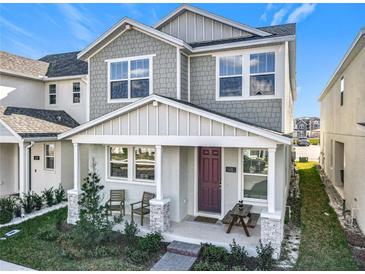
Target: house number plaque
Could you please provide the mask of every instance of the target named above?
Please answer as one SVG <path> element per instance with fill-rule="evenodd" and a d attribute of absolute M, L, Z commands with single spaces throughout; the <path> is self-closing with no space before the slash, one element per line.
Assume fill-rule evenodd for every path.
<path fill-rule="evenodd" d="M 226 172 L 232 173 L 236 173 L 236 167 L 226 167 Z"/>

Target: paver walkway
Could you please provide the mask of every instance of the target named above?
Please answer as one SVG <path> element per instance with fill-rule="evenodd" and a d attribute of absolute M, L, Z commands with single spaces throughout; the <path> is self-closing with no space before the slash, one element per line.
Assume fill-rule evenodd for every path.
<path fill-rule="evenodd" d="M 151 269 L 151 271 L 186 271 L 190 270 L 199 255 L 201 247 L 200 245 L 187 243 L 178 241 L 173 241 L 167 248 L 167 252 Z"/>
<path fill-rule="evenodd" d="M 0 271 L 37 271 L 33 269 L 31 269 L 26 267 L 11 263 L 1 260 L 0 261 Z"/>

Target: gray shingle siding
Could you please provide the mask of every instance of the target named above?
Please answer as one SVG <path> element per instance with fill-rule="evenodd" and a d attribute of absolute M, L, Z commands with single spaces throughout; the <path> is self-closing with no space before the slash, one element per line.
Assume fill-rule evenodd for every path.
<path fill-rule="evenodd" d="M 187 101 L 188 99 L 188 57 L 184 56 L 186 55 L 181 54 L 181 99 Z"/>
<path fill-rule="evenodd" d="M 104 60 L 116 58 L 130 57 L 143 55 L 156 54 L 153 58 L 153 91 L 158 94 L 174 98 L 176 98 L 176 47 L 170 45 L 152 37 L 135 30 L 132 30 L 121 35 L 95 55 L 90 60 L 90 119 L 94 119 L 100 116 L 127 105 L 127 103 L 112 103 L 108 104 L 107 99 L 108 95 L 107 88 L 107 64 Z"/>
<path fill-rule="evenodd" d="M 214 111 L 228 115 L 267 128 L 278 131 L 282 131 L 282 106 L 281 99 L 252 100 L 240 101 L 216 101 L 215 98 L 216 86 L 215 88 L 216 80 L 215 58 L 211 56 L 203 56 L 199 57 L 190 57 L 190 70 L 191 74 L 190 78 L 191 84 L 190 89 L 191 95 L 191 103 L 210 109 Z"/>

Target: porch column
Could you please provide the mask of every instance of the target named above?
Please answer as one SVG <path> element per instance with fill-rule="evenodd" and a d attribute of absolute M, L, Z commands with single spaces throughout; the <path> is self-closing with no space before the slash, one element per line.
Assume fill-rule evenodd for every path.
<path fill-rule="evenodd" d="M 80 194 L 80 151 L 79 144 L 77 143 L 73 143 L 73 148 L 74 154 L 73 158 L 74 162 L 74 185 L 73 189 L 68 190 L 68 214 L 67 223 L 72 224 L 76 224 L 76 223 L 79 219 L 79 203 L 78 205 Z"/>
<path fill-rule="evenodd" d="M 150 229 L 153 231 L 164 232 L 169 230 L 170 226 L 169 209 L 170 203 L 170 199 L 164 198 L 163 199 L 162 180 L 162 145 L 155 145 L 155 174 L 156 194 L 156 198 L 151 200 L 150 201 Z"/>
<path fill-rule="evenodd" d="M 274 213 L 275 211 L 275 160 L 276 148 L 269 148 L 268 151 L 268 189 L 267 194 L 268 198 L 268 212 L 270 213 Z"/>
<path fill-rule="evenodd" d="M 19 151 L 19 164 L 18 168 L 19 172 L 19 191 L 20 197 L 23 197 L 24 193 L 26 193 L 26 177 L 25 168 L 26 170 L 25 161 L 25 146 L 23 141 L 22 141 L 18 143 Z"/>

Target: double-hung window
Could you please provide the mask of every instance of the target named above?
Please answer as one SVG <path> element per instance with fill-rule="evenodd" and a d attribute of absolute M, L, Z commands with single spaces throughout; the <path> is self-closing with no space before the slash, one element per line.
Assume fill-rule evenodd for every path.
<path fill-rule="evenodd" d="M 219 97 L 227 97 L 242 96 L 242 85 L 243 81 L 242 72 L 242 58 L 243 57 L 240 55 L 235 56 L 219 57 L 219 74 L 218 78 L 219 92 Z"/>
<path fill-rule="evenodd" d="M 49 90 L 49 104 L 56 104 L 56 84 L 51 84 L 48 86 Z"/>
<path fill-rule="evenodd" d="M 109 61 L 109 83 L 108 83 L 110 91 L 109 94 L 109 98 L 111 101 L 116 100 L 125 100 L 144 97 L 148 96 L 152 90 L 151 82 L 152 74 L 151 68 L 152 56 L 138 58 L 129 59 L 124 59 L 113 61 Z"/>
<path fill-rule="evenodd" d="M 250 55 L 250 96 L 273 95 L 275 94 L 275 52 L 269 52 L 267 53 L 258 53 Z"/>
<path fill-rule="evenodd" d="M 46 169 L 50 170 L 54 170 L 55 166 L 55 145 L 53 144 L 45 144 L 44 148 L 45 168 Z"/>
<path fill-rule="evenodd" d="M 80 103 L 80 82 L 74 82 L 73 85 L 73 103 Z"/>
<path fill-rule="evenodd" d="M 109 148 L 109 176 L 112 178 L 120 178 L 127 179 L 128 177 L 128 148 L 117 146 L 112 146 L 110 147 Z"/>
<path fill-rule="evenodd" d="M 144 147 L 137 147 L 133 149 L 135 153 L 134 157 L 135 179 L 138 180 L 142 180 L 153 181 L 155 178 L 155 150 L 154 148 Z"/>
<path fill-rule="evenodd" d="M 342 77 L 340 83 L 340 105 L 343 106 L 344 100 L 344 92 L 345 88 L 344 77 Z"/>
<path fill-rule="evenodd" d="M 264 149 L 244 149 L 243 152 L 243 185 L 244 183 L 243 192 L 243 197 L 247 199 L 267 200 L 267 188 L 268 166 L 268 150 Z"/>

